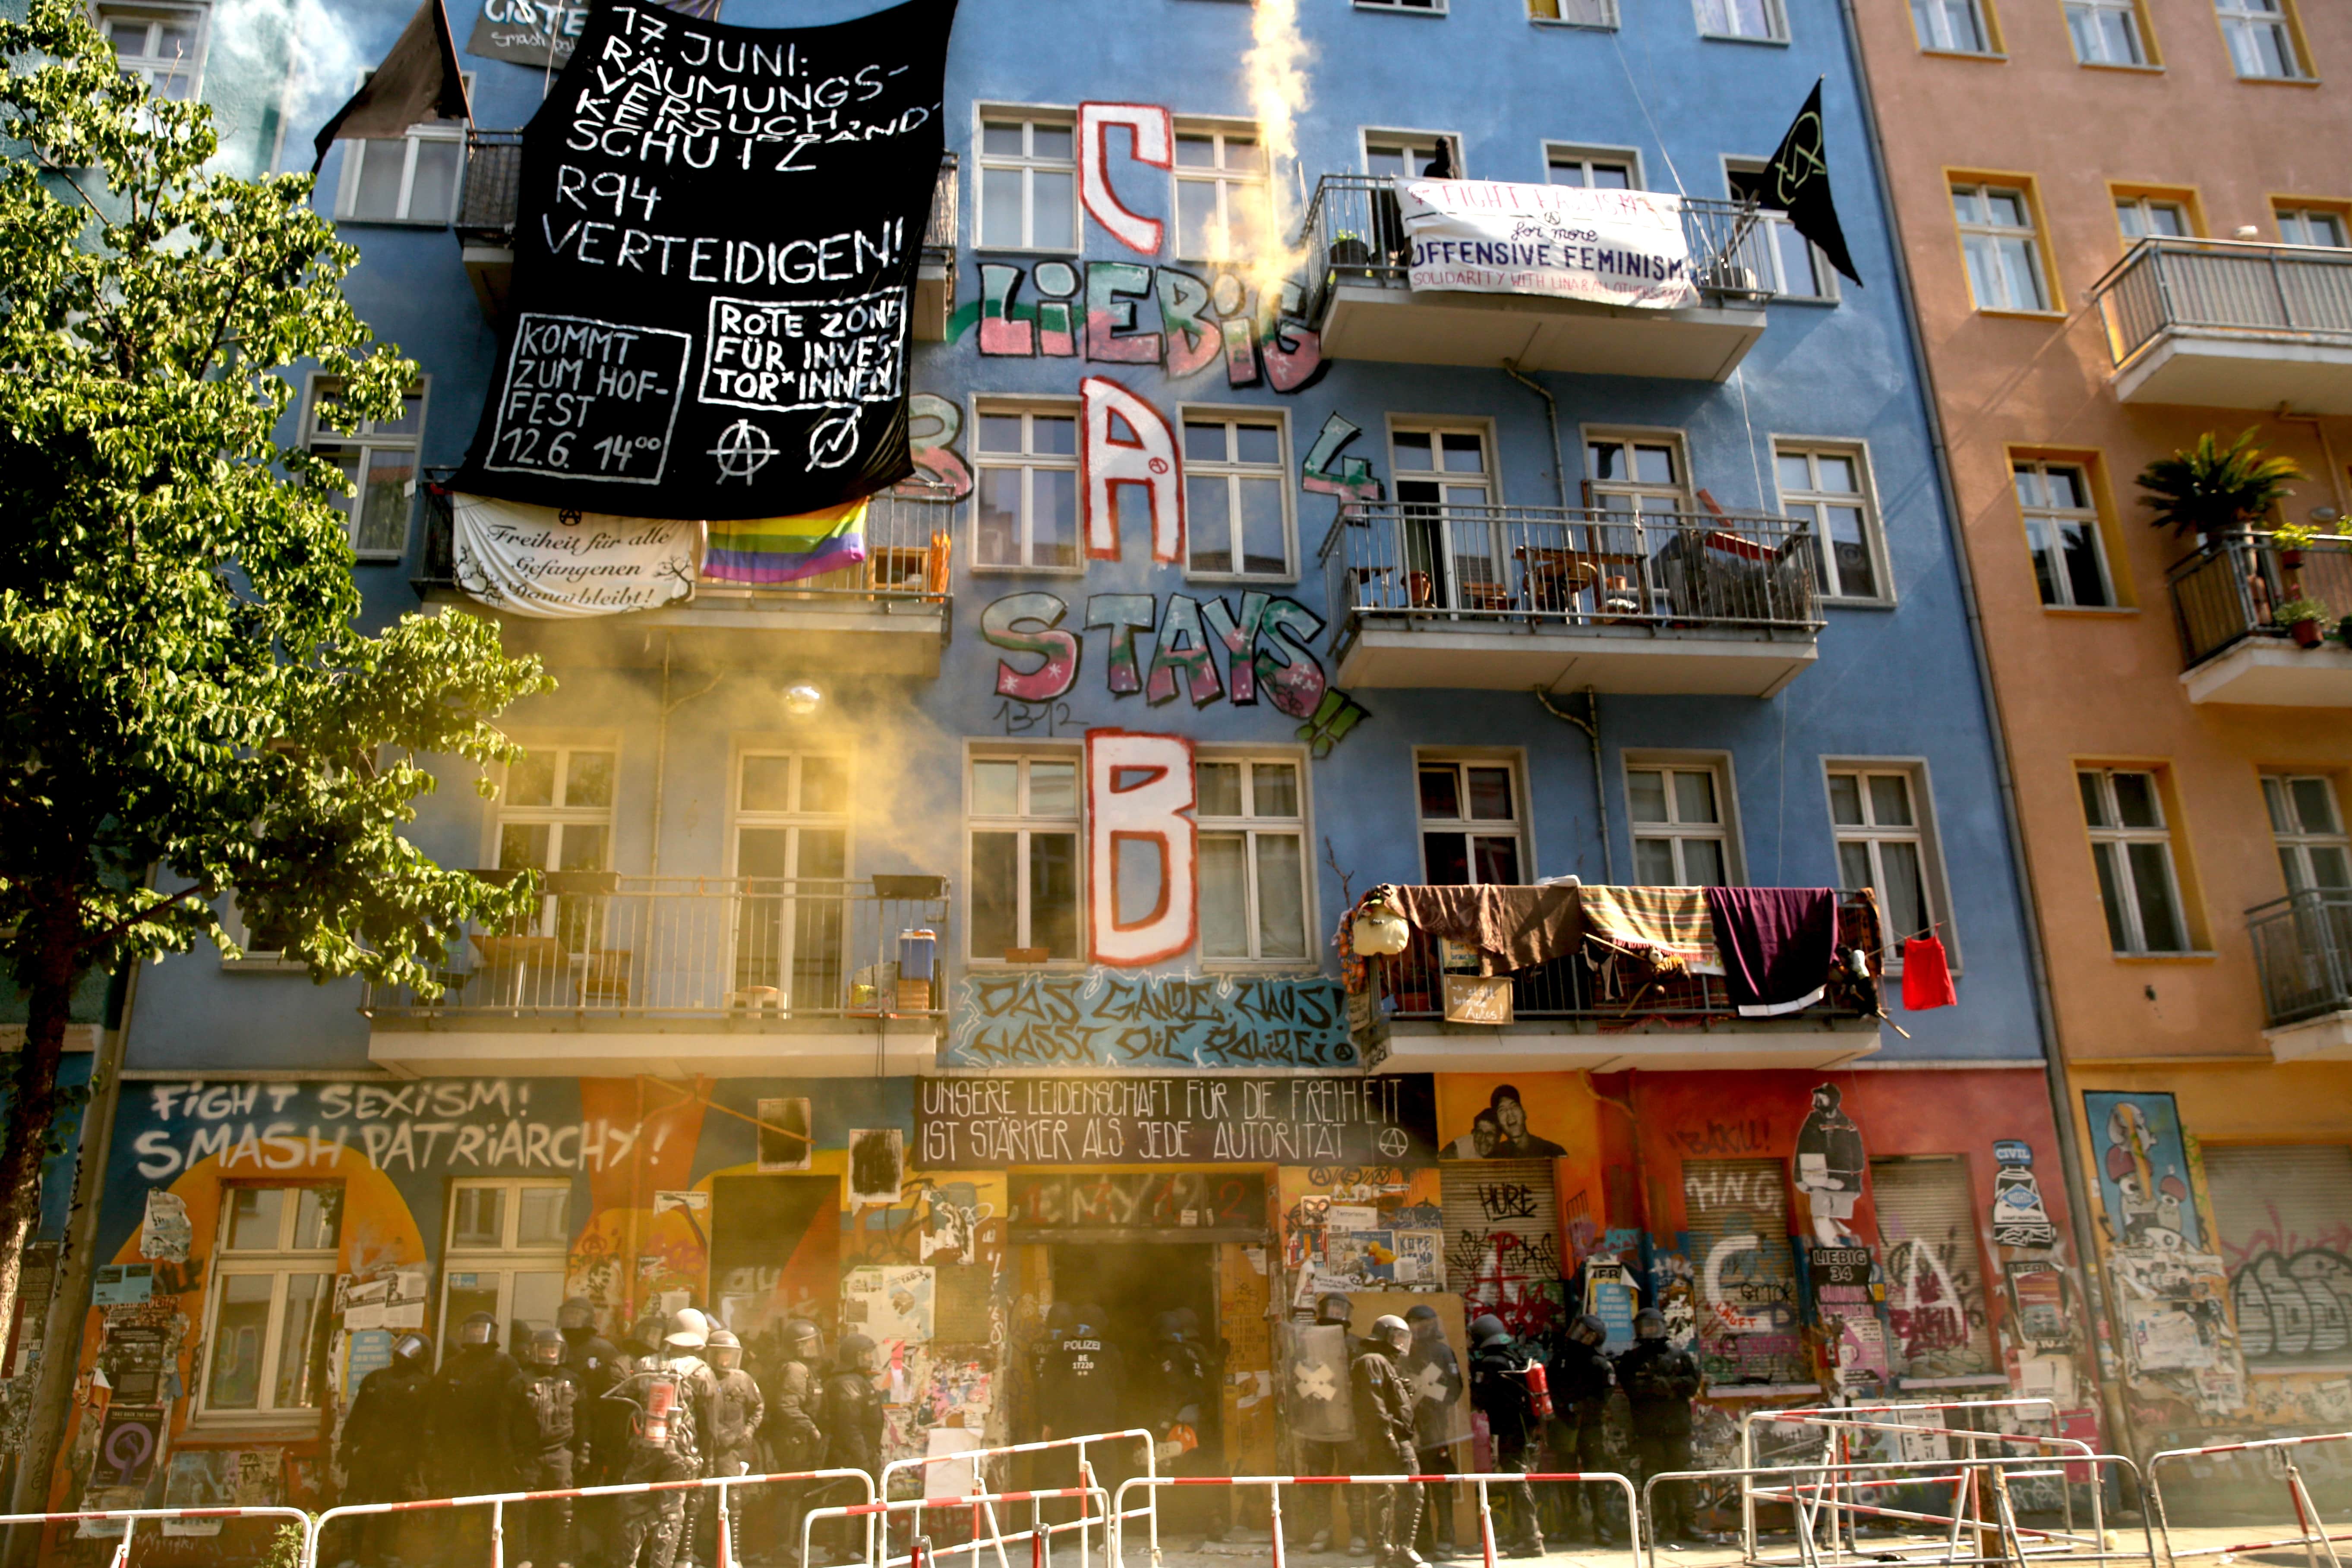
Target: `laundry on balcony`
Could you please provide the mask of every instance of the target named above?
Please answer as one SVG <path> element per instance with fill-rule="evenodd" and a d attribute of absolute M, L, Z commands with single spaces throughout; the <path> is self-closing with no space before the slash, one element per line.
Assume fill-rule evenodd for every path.
<path fill-rule="evenodd" d="M 1721 975 L 1724 971 L 1704 889 L 1695 888 L 1633 886 L 1586 886 L 1579 889 L 1589 943 L 1597 964 L 1612 966 L 1621 959 L 1644 977 L 1689 973 Z"/>
<path fill-rule="evenodd" d="M 1829 888 L 1707 887 L 1704 891 L 1728 994 L 1741 1016 L 1764 1017 L 1801 1011 L 1822 1000 L 1836 963 L 1836 890 Z"/>
<path fill-rule="evenodd" d="M 1576 880 L 1546 885 L 1387 886 L 1375 890 L 1373 900 L 1387 902 L 1414 926 L 1432 936 L 1479 951 L 1489 972 L 1528 968 L 1576 953 L 1584 939 L 1584 920 Z"/>

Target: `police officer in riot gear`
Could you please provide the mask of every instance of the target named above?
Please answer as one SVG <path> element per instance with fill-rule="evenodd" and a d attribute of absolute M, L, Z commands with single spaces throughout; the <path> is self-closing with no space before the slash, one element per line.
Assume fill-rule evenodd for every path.
<path fill-rule="evenodd" d="M 1610 1469 L 1606 1424 L 1608 1401 L 1614 1385 L 1614 1368 L 1602 1349 L 1607 1329 L 1599 1316 L 1583 1313 L 1571 1323 L 1548 1363 L 1548 1376 L 1556 1413 L 1549 1434 L 1556 1465 L 1591 1474 Z M 1601 1545 L 1613 1545 L 1614 1532 L 1606 1509 L 1612 1490 L 1576 1483 L 1561 1483 L 1561 1513 L 1573 1534 L 1581 1504 L 1591 1509 L 1593 1538 Z"/>
<path fill-rule="evenodd" d="M 513 1447 L 518 1456 L 522 1490 L 566 1489 L 575 1485 L 590 1449 L 586 1386 L 579 1373 L 566 1363 L 564 1339 L 556 1328 L 541 1328 L 531 1333 L 520 1372 L 512 1386 Z M 560 1498 L 522 1506 L 512 1515 L 519 1542 L 516 1568 L 569 1568 L 575 1555 L 572 1500 Z"/>
<path fill-rule="evenodd" d="M 432 1402 L 431 1342 L 424 1335 L 405 1332 L 394 1342 L 392 1363 L 373 1371 L 362 1381 L 344 1421 L 337 1458 L 345 1478 L 339 1501 L 347 1504 L 413 1500 L 425 1496 L 426 1435 Z M 359 1521 L 354 1552 L 362 1561 L 379 1561 L 390 1555 L 399 1516 L 370 1516 Z"/>
<path fill-rule="evenodd" d="M 1416 1304 L 1403 1315 L 1412 1333 L 1412 1346 L 1399 1365 L 1414 1394 L 1416 1470 L 1423 1474 L 1451 1474 L 1455 1472 L 1454 1446 L 1461 1435 L 1457 1407 L 1465 1384 L 1458 1356 L 1445 1337 L 1439 1315 L 1432 1305 Z M 1440 1559 L 1456 1554 L 1454 1488 L 1441 1483 L 1426 1490 L 1422 1522 L 1413 1545 Z"/>
<path fill-rule="evenodd" d="M 709 1374 L 698 1353 L 707 1340 L 707 1320 L 693 1309 L 683 1309 L 672 1317 L 660 1355 L 639 1356 L 635 1367 L 606 1397 L 629 1404 L 630 1440 L 622 1479 L 625 1483 L 697 1479 L 705 1473 L 701 1444 L 709 1424 Z M 686 1494 L 682 1489 L 625 1496 L 622 1500 L 617 1558 L 620 1568 L 636 1568 L 641 1552 L 646 1554 L 644 1568 L 675 1568 L 684 1536 Z M 646 1327 L 642 1319 L 632 1339 Z"/>
<path fill-rule="evenodd" d="M 1498 1318 L 1486 1313 L 1470 1324 L 1472 1348 L 1470 1384 L 1473 1407 L 1487 1417 L 1497 1472 L 1526 1474 L 1539 1435 L 1525 1373 L 1528 1361 Z M 1543 1550 L 1532 1484 L 1523 1480 L 1496 1488 L 1497 1499 L 1511 1515 L 1501 1542 L 1506 1556 L 1539 1557 Z"/>
<path fill-rule="evenodd" d="M 1161 1474 L 1197 1476 L 1214 1473 L 1202 1438 L 1212 1393 L 1202 1352 L 1186 1330 L 1184 1314 L 1172 1310 L 1160 1313 L 1154 1321 L 1154 1344 L 1144 1363 L 1139 1383 L 1135 1425 L 1141 1425 L 1156 1436 Z M 1207 1500 L 1179 1492 L 1180 1507 Z M 1223 1537 L 1220 1528 L 1209 1531 L 1211 1539 Z M 1193 1510 L 1185 1507 L 1188 1523 Z"/>
<path fill-rule="evenodd" d="M 815 1470 L 824 1464 L 825 1441 L 818 1418 L 822 1393 L 823 1352 L 820 1333 L 814 1324 L 797 1318 L 784 1325 L 780 1352 L 759 1374 L 764 1414 L 760 1434 L 766 1469 L 772 1474 Z M 756 1500 L 763 1534 L 796 1551 L 813 1482 L 776 1483 Z M 776 1515 L 781 1515 L 782 1531 L 768 1527 Z"/>
<path fill-rule="evenodd" d="M 1047 1351 L 1040 1390 L 1041 1430 L 1046 1438 L 1068 1438 L 1117 1431 L 1134 1424 L 1127 1418 L 1127 1367 L 1122 1351 L 1107 1334 L 1107 1315 L 1097 1303 L 1081 1303 L 1076 1310 L 1074 1322 Z M 1100 1486 L 1112 1492 L 1133 1469 L 1131 1443 L 1093 1445 L 1086 1451 Z M 1050 1487 L 1078 1485 L 1076 1449 L 1052 1459 L 1047 1479 Z"/>
<path fill-rule="evenodd" d="M 435 1495 L 446 1497 L 517 1489 L 520 1458 L 514 1447 L 509 1408 L 512 1386 L 521 1372 L 514 1358 L 497 1347 L 497 1321 L 489 1311 L 476 1311 L 462 1321 L 457 1333 L 457 1345 L 433 1380 L 427 1425 L 432 1459 L 437 1472 Z"/>
<path fill-rule="evenodd" d="M 1339 1527 L 1348 1531 L 1351 1551 L 1365 1551 L 1364 1500 L 1354 1486 L 1330 1488 L 1341 1496 L 1334 1502 L 1330 1524 L 1319 1524 L 1307 1549 L 1311 1553 L 1328 1550 Z M 1315 1475 L 1341 1475 L 1350 1473 L 1354 1457 L 1354 1443 L 1300 1438 L 1299 1443 L 1301 1473 Z M 1328 1292 L 1317 1299 L 1315 1326 L 1347 1328 L 1352 1312 L 1352 1300 L 1343 1292 Z M 1309 1502 L 1319 1521 L 1321 1503 Z M 1352 1353 L 1353 1336 L 1347 1342 Z"/>
<path fill-rule="evenodd" d="M 862 1332 L 845 1335 L 836 1346 L 835 1368 L 824 1379 L 819 1421 L 826 1437 L 825 1468 L 863 1470 L 870 1476 L 879 1476 L 884 1398 L 875 1385 L 877 1344 Z M 856 1520 L 840 1521 L 836 1543 L 842 1554 L 853 1559 L 863 1555 L 856 1544 L 865 1533 Z"/>
<path fill-rule="evenodd" d="M 1358 1342 L 1351 1358 L 1358 1474 L 1416 1474 L 1414 1395 L 1399 1369 L 1398 1361 L 1412 1344 L 1412 1329 L 1402 1317 L 1384 1315 L 1375 1320 L 1368 1335 Z M 1413 1548 L 1423 1493 L 1418 1481 L 1372 1484 L 1367 1502 L 1367 1525 L 1376 1568 L 1423 1568 L 1424 1561 Z"/>
<path fill-rule="evenodd" d="M 721 1326 L 709 1330 L 704 1354 L 712 1383 L 710 1435 L 707 1445 L 706 1475 L 738 1476 L 753 1473 L 760 1466 L 757 1434 L 764 1416 L 764 1398 L 755 1380 L 742 1366 L 743 1349 L 737 1335 Z M 697 1539 L 716 1562 L 716 1489 L 698 1500 Z M 740 1498 L 730 1497 L 730 1531 L 737 1536 L 736 1552 L 740 1552 L 741 1504 Z"/>
<path fill-rule="evenodd" d="M 1616 1360 L 1616 1381 L 1628 1395 L 1641 1479 L 1690 1469 L 1693 1403 L 1704 1386 L 1704 1377 L 1694 1357 L 1667 1340 L 1664 1317 L 1654 1309 L 1643 1309 L 1635 1318 L 1636 1342 Z M 1706 1541 L 1693 1528 L 1685 1483 L 1669 1483 L 1654 1489 L 1657 1511 L 1655 1527 L 1660 1540 Z"/>

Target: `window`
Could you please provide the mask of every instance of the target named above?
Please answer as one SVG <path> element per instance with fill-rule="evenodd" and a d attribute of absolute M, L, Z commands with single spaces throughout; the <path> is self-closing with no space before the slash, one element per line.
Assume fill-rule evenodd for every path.
<path fill-rule="evenodd" d="M 1952 195 L 1974 305 L 1980 310 L 2042 310 L 2050 308 L 2036 231 L 2027 196 L 2022 190 L 1979 184 L 1955 184 Z"/>
<path fill-rule="evenodd" d="M 2193 233 L 2186 204 L 2177 199 L 2147 195 L 2117 195 L 2115 205 L 2118 227 L 2126 243 L 2147 237 L 2186 237 Z"/>
<path fill-rule="evenodd" d="M 2337 1143 L 2230 1147 L 2206 1143 L 2201 1153 L 2218 1245 L 2228 1272 L 2241 1352 L 2249 1363 L 2276 1367 L 2329 1365 L 2338 1369 L 2352 1354 L 2352 1317 L 2347 1317 L 2345 1282 L 2352 1269 L 2352 1149 Z"/>
<path fill-rule="evenodd" d="M 1419 807 L 1424 880 L 1431 885 L 1517 884 L 1524 883 L 1518 785 L 1514 767 L 1507 762 L 1423 758 L 1417 767 Z"/>
<path fill-rule="evenodd" d="M 1671 765 L 1628 764 L 1625 773 L 1629 819 L 1633 826 L 1635 875 L 1639 884 L 1654 886 L 1725 886 L 1735 880 L 1724 773 L 1719 765 L 1703 763 Z"/>
<path fill-rule="evenodd" d="M 1886 597 L 1879 558 L 1879 528 L 1864 473 L 1864 455 L 1851 447 L 1826 448 L 1784 445 L 1776 447 L 1776 468 L 1783 516 L 1808 521 L 1816 540 L 1817 583 L 1825 595 L 1874 600 Z"/>
<path fill-rule="evenodd" d="M 1611 189 L 1640 189 L 1637 157 L 1630 151 L 1585 149 L 1567 146 L 1546 146 L 1546 181 L 1551 184 Z"/>
<path fill-rule="evenodd" d="M 571 1184 L 563 1181 L 461 1180 L 452 1185 L 440 1316 L 444 1359 L 455 1351 L 458 1327 L 475 1312 L 488 1312 L 499 1325 L 495 1342 L 515 1354 L 537 1327 L 552 1327 L 563 1295 L 570 1228 Z"/>
<path fill-rule="evenodd" d="M 1587 486 L 1591 507 L 1605 511 L 1665 515 L 1691 510 L 1679 438 L 1672 437 L 1626 437 L 1594 435 L 1587 437 L 1590 476 Z"/>
<path fill-rule="evenodd" d="M 1528 0 L 1530 20 L 1604 28 L 1614 28 L 1619 26 L 1619 14 L 1616 0 Z"/>
<path fill-rule="evenodd" d="M 194 6 L 100 5 L 96 18 L 125 74 L 145 81 L 155 97 L 178 100 L 196 97 L 201 79 L 205 9 Z"/>
<path fill-rule="evenodd" d="M 1278 417 L 1226 416 L 1203 410 L 1182 413 L 1186 526 L 1191 575 L 1287 578 L 1294 574 L 1283 425 Z"/>
<path fill-rule="evenodd" d="M 2150 63 L 2144 44 L 2137 0 L 2066 0 L 2064 8 L 2075 58 L 2085 65 L 2139 66 Z"/>
<path fill-rule="evenodd" d="M 256 1416 L 319 1410 L 329 1394 L 327 1351 L 333 1322 L 333 1289 L 338 1259 L 342 1189 L 339 1186 L 229 1186 L 224 1189 L 202 1387 L 204 1416 Z"/>
<path fill-rule="evenodd" d="M 845 879 L 848 875 L 849 766 L 845 757 L 806 754 L 751 753 L 738 759 L 734 874 L 742 880 L 743 901 L 736 940 L 733 987 L 775 987 L 787 1009 L 829 1006 L 842 994 Z"/>
<path fill-rule="evenodd" d="M 402 415 L 394 420 L 363 420 L 356 432 L 345 432 L 332 426 L 332 398 L 341 390 L 339 380 L 320 376 L 312 382 L 310 418 L 305 432 L 305 446 L 339 467 L 354 486 L 354 495 L 331 497 L 332 503 L 348 517 L 354 552 L 363 559 L 397 560 L 404 553 L 426 396 L 426 384 L 421 381 L 404 395 Z"/>
<path fill-rule="evenodd" d="M 2308 76 L 2294 33 L 2288 0 L 2216 0 L 2217 12 L 2236 74 L 2242 79 L 2296 79 Z"/>
<path fill-rule="evenodd" d="M 415 126 L 401 137 L 367 139 L 349 143 L 338 192 L 336 216 L 341 221 L 445 226 L 455 216 L 466 150 L 462 122 L 437 121 Z"/>
<path fill-rule="evenodd" d="M 1458 142 L 1451 135 L 1367 130 L 1363 134 L 1366 174 L 1378 178 L 1421 178 L 1435 164 L 1450 170 L 1450 178 L 1465 177 Z"/>
<path fill-rule="evenodd" d="M 1931 886 L 1930 849 L 1918 801 L 1921 782 L 1909 767 L 1881 765 L 1831 766 L 1826 780 L 1842 888 L 1874 889 L 1891 963 L 1899 964 L 1904 940 L 1932 934 L 1940 918 L 1940 889 Z"/>
<path fill-rule="evenodd" d="M 2262 784 L 2285 884 L 2291 892 L 2310 889 L 2352 889 L 2352 838 L 2346 836 L 2334 780 L 2322 775 L 2264 775 Z"/>
<path fill-rule="evenodd" d="M 2078 783 L 2113 950 L 2124 954 L 2180 952 L 2190 949 L 2157 774 L 2147 771 L 2085 769 L 2078 772 Z"/>
<path fill-rule="evenodd" d="M 550 872 L 604 871 L 609 867 L 616 754 L 608 748 L 551 746 L 532 749 L 509 767 L 498 819 L 498 868 Z M 584 939 L 593 912 L 588 896 L 576 893 L 550 894 L 542 898 L 541 917 L 532 934 Z M 578 948 L 596 945 L 585 940 L 569 940 L 567 945 Z"/>
<path fill-rule="evenodd" d="M 1989 53 L 1988 33 L 1975 0 L 1910 0 L 1916 36 L 1921 49 L 1965 53 Z"/>
<path fill-rule="evenodd" d="M 1884 1266 L 1888 1322 L 1901 1375 L 1913 1380 L 1999 1373 L 2001 1364 L 1992 1345 L 1985 1299 L 1985 1269 L 1976 1239 L 1979 1221 L 1967 1162 L 1958 1156 L 1906 1156 L 1870 1159 L 1870 1182 Z"/>
<path fill-rule="evenodd" d="M 1727 186 L 1733 200 L 1759 202 L 1757 222 L 1742 241 L 1738 252 L 1743 266 L 1754 274 L 1756 287 L 1777 296 L 1800 299 L 1833 299 L 1834 286 L 1828 262 L 1780 211 L 1761 205 L 1765 197 L 1762 163 L 1727 163 Z"/>
<path fill-rule="evenodd" d="M 1180 130 L 1175 137 L 1176 254 L 1185 259 L 1223 260 L 1250 256 L 1272 225 L 1265 152 L 1254 126 L 1245 130 Z"/>
<path fill-rule="evenodd" d="M 1307 877 L 1301 765 L 1295 760 L 1230 760 L 1206 756 L 1196 763 L 1200 955 L 1203 961 L 1302 961 L 1309 954 L 1307 912 Z"/>
<path fill-rule="evenodd" d="M 2015 461 L 2013 478 L 2042 602 L 2050 606 L 2111 607 L 2116 603 L 2105 559 L 2102 531 L 2084 468 L 2074 465 L 2036 461 Z"/>
<path fill-rule="evenodd" d="M 1074 755 L 976 757 L 971 761 L 967 809 L 971 840 L 971 954 L 975 961 L 1075 961 L 1080 958 L 1079 766 Z"/>
<path fill-rule="evenodd" d="M 225 966 L 244 969 L 305 972 L 308 967 L 299 960 L 283 956 L 289 935 L 280 928 L 268 922 L 257 922 L 249 919 L 234 889 L 223 903 L 219 911 L 224 931 L 244 952 L 244 958 L 233 961 L 224 959 Z"/>
<path fill-rule="evenodd" d="M 983 115 L 980 132 L 978 163 L 980 174 L 976 242 L 983 248 L 1071 250 L 1078 246 L 1074 126 L 1070 120 Z"/>
<path fill-rule="evenodd" d="M 977 411 L 978 505 L 975 510 L 975 564 L 982 566 L 1076 570 L 1081 566 L 1077 507 L 1077 417 L 1067 404 L 1028 408 L 983 405 Z"/>
<path fill-rule="evenodd" d="M 1777 0 L 1696 0 L 1699 31 L 1703 36 L 1753 40 L 1780 41 L 1787 37 Z"/>
<path fill-rule="evenodd" d="M 1404 534 L 1407 600 L 1412 605 L 1490 610 L 1507 607 L 1510 595 L 1491 509 L 1496 499 L 1488 438 L 1484 429 L 1427 426 L 1392 426 L 1391 432 L 1392 469 Z"/>
<path fill-rule="evenodd" d="M 2347 226 L 2343 213 L 2323 209 L 2282 206 L 2275 210 L 2281 239 L 2285 244 L 2343 248 L 2347 247 Z"/>
<path fill-rule="evenodd" d="M 1448 0 L 1353 0 L 1354 5 L 1359 8 L 1441 16 L 1445 15 Z"/>

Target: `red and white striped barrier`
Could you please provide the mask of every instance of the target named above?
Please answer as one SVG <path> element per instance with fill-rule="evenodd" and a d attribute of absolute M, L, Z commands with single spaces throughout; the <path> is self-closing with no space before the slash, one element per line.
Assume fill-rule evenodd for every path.
<path fill-rule="evenodd" d="M 2293 1449 L 2352 1441 L 2352 1432 L 2312 1435 L 2161 1451 L 2151 1457 L 2147 1468 L 2154 1514 L 2163 1538 L 2168 1563 L 2191 1558 L 2303 1547 L 2310 1568 L 2317 1568 L 2322 1560 L 2331 1568 L 2342 1568 L 2335 1542 L 2352 1539 L 2352 1533 L 2330 1534 L 2293 1457 Z M 2181 1550 L 2174 1545 L 2163 1499 L 2159 1468 L 2168 1462 L 2240 1453 L 2263 1453 L 2273 1460 L 2287 1488 L 2298 1532 L 2295 1536 Z"/>
<path fill-rule="evenodd" d="M 0 1515 L 0 1526 L 10 1527 L 6 1534 L 12 1536 L 15 1527 L 30 1525 L 44 1530 L 50 1524 L 105 1521 L 121 1521 L 125 1527 L 110 1560 L 111 1568 L 126 1568 L 138 1523 L 149 1521 L 219 1521 L 237 1519 L 275 1518 L 303 1531 L 306 1560 L 313 1533 L 313 1521 L 305 1511 L 289 1507 L 218 1507 L 95 1510 Z"/>
<path fill-rule="evenodd" d="M 905 1562 L 912 1568 L 930 1568 L 939 1555 L 922 1534 L 922 1516 L 927 1512 L 971 1510 L 974 1527 L 969 1546 L 973 1568 L 978 1568 L 982 1549 L 993 1549 L 999 1568 L 1012 1568 L 1005 1543 L 1025 1539 L 1032 1543 L 1032 1564 L 1043 1565 L 1045 1547 L 1051 1533 L 1072 1529 L 1080 1531 L 1080 1568 L 1091 1568 L 1091 1549 L 1086 1528 L 1104 1524 L 1112 1502 L 1108 1492 L 1092 1482 L 1090 1465 L 1085 1476 L 1089 1484 L 1076 1487 L 996 1492 L 979 1490 L 953 1497 L 887 1500 L 814 1510 L 803 1517 L 800 1563 L 806 1564 L 815 1525 L 824 1519 L 861 1519 L 867 1521 L 867 1563 L 877 1563 L 875 1522 L 886 1524 L 894 1512 L 912 1515 L 914 1538 L 907 1558 L 888 1559 L 887 1527 L 881 1534 L 883 1561 Z M 995 1505 L 1080 1499 L 1080 1520 L 1005 1534 L 996 1525 Z M 1099 1500 L 1104 1512 L 1089 1513 L 1087 1506 Z M 983 1540 L 979 1526 L 983 1518 L 989 1522 L 989 1535 Z"/>
<path fill-rule="evenodd" d="M 932 1467 L 967 1470 L 976 1483 L 983 1478 L 985 1462 L 1022 1455 L 1041 1455 L 1066 1451 L 1074 1452 L 1082 1485 L 1066 1495 L 1078 1495 L 1094 1483 L 1096 1473 L 1088 1448 L 1132 1441 L 1140 1448 L 1144 1476 L 1157 1479 L 1157 1442 L 1154 1433 L 1140 1427 L 1062 1438 L 1053 1438 L 972 1449 L 948 1455 L 916 1457 L 889 1462 L 879 1475 L 878 1496 L 889 1498 L 894 1479 L 912 1471 L 927 1479 Z M 999 1545 L 1029 1541 L 1038 1568 L 1048 1568 L 1053 1535 L 1096 1521 L 1047 1524 L 1039 1510 L 1043 1500 L 1066 1493 L 1032 1490 L 1019 1495 L 1032 1504 L 1029 1529 L 1003 1533 L 997 1538 Z M 1148 1519 L 1152 1568 L 1160 1563 L 1156 1489 L 1147 1493 L 1144 1508 L 1136 1511 Z M 892 1556 L 886 1538 L 878 1568 L 915 1568 L 911 1556 Z"/>

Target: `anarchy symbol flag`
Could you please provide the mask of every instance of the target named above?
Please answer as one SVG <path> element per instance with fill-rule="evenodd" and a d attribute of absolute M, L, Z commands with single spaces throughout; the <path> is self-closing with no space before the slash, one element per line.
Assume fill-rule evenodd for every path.
<path fill-rule="evenodd" d="M 1761 205 L 1784 212 L 1797 232 L 1818 247 L 1839 272 L 1858 284 L 1863 283 L 1852 262 L 1833 203 L 1824 144 L 1820 79 L 1759 181 Z"/>

